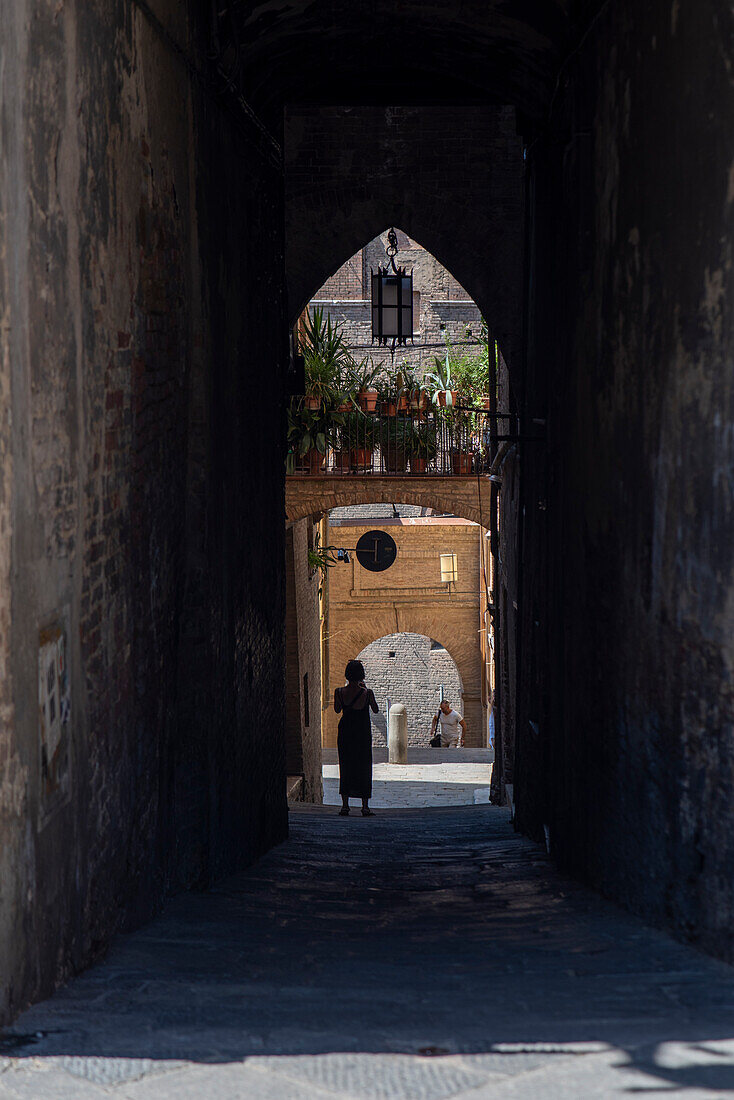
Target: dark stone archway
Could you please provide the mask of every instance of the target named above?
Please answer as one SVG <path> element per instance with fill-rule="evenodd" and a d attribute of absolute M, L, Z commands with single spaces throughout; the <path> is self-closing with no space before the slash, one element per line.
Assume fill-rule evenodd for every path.
<path fill-rule="evenodd" d="M 454 275 L 478 305 L 510 368 L 518 377 L 522 329 L 523 207 L 523 153 L 513 108 L 389 107 L 289 108 L 285 128 L 286 186 L 286 260 L 290 317 L 293 321 L 318 288 L 347 258 L 391 223 L 401 228 L 434 255 Z"/>

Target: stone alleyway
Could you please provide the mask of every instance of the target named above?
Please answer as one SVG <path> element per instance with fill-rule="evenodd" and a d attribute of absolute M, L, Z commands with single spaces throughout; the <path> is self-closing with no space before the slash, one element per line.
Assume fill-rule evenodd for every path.
<path fill-rule="evenodd" d="M 2 1037 L 1 1100 L 203 1100 L 336 1100 L 410 1100 L 667 1095 L 695 1098 L 734 1094 L 734 971 L 656 932 L 556 874 L 542 850 L 512 832 L 505 809 L 478 806 L 420 811 L 386 811 L 373 819 L 339 819 L 331 809 L 313 807 L 291 813 L 291 838 L 251 870 L 204 894 L 181 895 L 153 924 L 117 940 L 107 960 L 22 1016 Z"/>

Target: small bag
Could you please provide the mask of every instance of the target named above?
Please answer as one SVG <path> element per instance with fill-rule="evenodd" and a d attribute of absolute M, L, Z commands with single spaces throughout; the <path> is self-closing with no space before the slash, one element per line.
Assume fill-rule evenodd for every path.
<path fill-rule="evenodd" d="M 429 743 L 431 747 L 441 747 L 441 735 L 439 731 L 435 736 L 431 737 Z"/>

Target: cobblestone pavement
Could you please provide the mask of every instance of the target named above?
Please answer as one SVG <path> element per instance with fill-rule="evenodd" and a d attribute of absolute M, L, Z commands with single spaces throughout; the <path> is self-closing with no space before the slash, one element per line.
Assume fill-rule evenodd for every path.
<path fill-rule="evenodd" d="M 291 812 L 292 837 L 253 868 L 206 893 L 182 895 L 153 924 L 117 940 L 106 961 L 73 981 L 50 1000 L 28 1011 L 1 1037 L 1 1100 L 280 1100 L 397 1100 L 583 1098 L 647 1095 L 695 1098 L 734 1096 L 734 971 L 654 931 L 557 874 L 540 848 L 512 833 L 505 810 L 486 805 L 453 809 L 386 811 L 373 818 L 339 818 L 332 809 L 314 807 Z"/>
<path fill-rule="evenodd" d="M 396 765 L 387 763 L 387 748 L 376 746 L 373 750 L 373 796 L 370 803 L 373 808 L 412 808 L 485 804 L 489 802 L 492 765 L 494 754 L 492 749 L 460 748 L 408 748 L 408 765 Z M 335 749 L 326 749 L 324 753 L 323 776 L 324 804 L 329 805 L 340 805 L 337 753 Z"/>

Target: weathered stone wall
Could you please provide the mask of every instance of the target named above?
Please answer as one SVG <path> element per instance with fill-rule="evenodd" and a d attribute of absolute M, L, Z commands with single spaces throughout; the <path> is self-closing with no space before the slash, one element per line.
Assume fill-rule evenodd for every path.
<path fill-rule="evenodd" d="M 283 725 L 282 444 L 266 417 L 250 418 L 248 406 L 279 407 L 282 323 L 281 177 L 260 136 L 206 95 L 171 40 L 196 64 L 197 29 L 179 2 L 156 0 L 152 22 L 131 0 L 96 3 L 8 0 L 0 29 L 0 296 L 0 654 L 0 1020 L 102 951 L 111 934 L 154 913 L 166 891 L 211 878 L 248 861 L 285 834 Z M 64 713 L 58 723 L 60 694 L 44 710 L 60 737 L 39 721 L 39 651 L 49 638 L 63 639 Z M 272 733 L 266 742 L 252 726 L 246 710 L 255 698 Z M 255 284 L 273 288 L 266 302 L 252 298 Z"/>
<path fill-rule="evenodd" d="M 734 331 L 732 247 L 734 236 L 734 112 L 731 77 L 734 60 L 734 17 L 727 3 L 622 0 L 606 9 L 560 82 L 550 142 L 540 141 L 530 155 L 536 298 L 531 312 L 529 393 L 538 407 L 547 393 L 553 474 L 547 482 L 541 459 L 524 461 L 526 525 L 522 566 L 526 579 L 521 607 L 526 708 L 517 721 L 523 753 L 547 764 L 548 786 L 518 757 L 522 825 L 531 829 L 548 820 L 553 848 L 561 863 L 636 910 L 734 961 L 734 517 Z M 544 572 L 553 602 L 543 603 L 532 577 Z M 539 744 L 528 745 L 525 722 L 540 716 Z M 553 386 L 547 391 L 549 348 L 554 358 Z M 550 670 L 546 681 L 532 670 L 533 662 Z M 547 542 L 549 569 L 538 570 Z"/>
<path fill-rule="evenodd" d="M 313 547 L 314 526 L 311 520 L 302 520 L 288 528 L 286 535 L 286 768 L 288 776 L 303 775 L 303 797 L 305 801 L 320 803 L 322 799 L 321 748 L 321 627 L 319 611 L 319 597 L 320 571 L 309 569 L 308 558 L 309 539 Z"/>
<path fill-rule="evenodd" d="M 387 636 L 368 645 L 358 656 L 364 665 L 368 684 L 374 690 L 381 713 L 372 716 L 373 745 L 387 745 L 387 699 L 405 705 L 408 717 L 408 744 L 425 747 L 428 743 L 432 719 L 437 711 L 443 686 L 443 698 L 448 699 L 459 713 L 463 713 L 462 688 L 461 679 L 456 665 L 447 650 L 425 636 L 406 632 Z"/>

